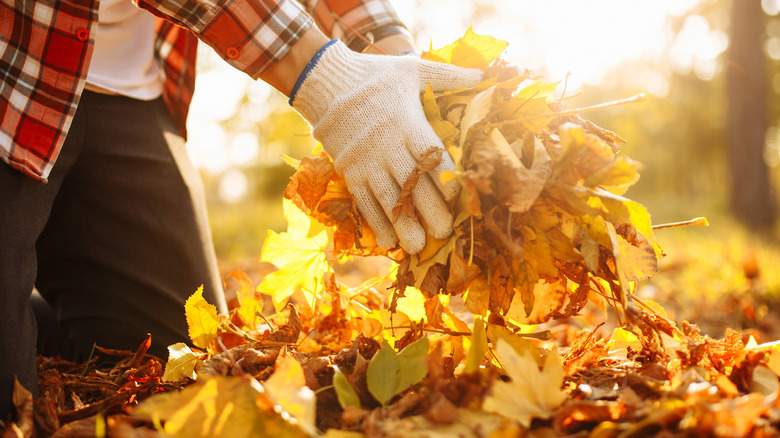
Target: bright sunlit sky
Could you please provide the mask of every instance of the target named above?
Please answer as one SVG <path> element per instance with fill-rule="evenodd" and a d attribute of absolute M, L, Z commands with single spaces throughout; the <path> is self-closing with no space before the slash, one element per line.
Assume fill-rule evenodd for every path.
<path fill-rule="evenodd" d="M 477 10 L 469 0 L 395 0 L 394 4 L 400 16 L 416 32 L 418 45 L 426 50 L 432 42 L 435 49 L 456 40 L 473 24 L 475 33 L 491 35 L 510 42 L 506 58 L 545 76 L 550 81 L 562 81 L 570 71 L 569 91 L 585 84 L 596 84 L 610 80 L 610 73 L 626 63 L 643 59 L 646 65 L 663 64 L 664 68 L 644 68 L 631 75 L 631 86 L 661 97 L 668 91 L 666 74 L 670 68 L 681 73 L 693 73 L 705 80 L 711 78 L 722 68 L 718 56 L 727 48 L 727 34 L 712 27 L 702 16 L 690 15 L 684 19 L 680 32 L 675 37 L 669 18 L 685 16 L 701 0 L 497 0 L 490 3 L 496 12 Z M 220 193 L 225 201 L 238 201 L 246 190 L 247 180 L 236 167 L 255 159 L 277 160 L 278 151 L 268 152 L 241 122 L 234 123 L 236 131 L 225 134 L 218 122 L 233 118 L 240 98 L 248 93 L 252 109 L 240 119 L 248 121 L 261 119 L 267 111 L 267 100 L 275 91 L 263 83 L 255 83 L 243 74 L 233 70 L 219 59 L 209 48 L 200 51 L 202 69 L 199 73 L 195 99 L 189 122 L 190 136 L 189 149 L 196 166 L 214 173 L 224 173 Z M 780 9 L 780 0 L 763 0 L 764 9 L 772 15 Z M 724 20 L 723 30 L 728 20 L 728 11 L 723 11 L 723 16 L 715 19 Z M 780 38 L 777 51 L 780 58 Z"/>

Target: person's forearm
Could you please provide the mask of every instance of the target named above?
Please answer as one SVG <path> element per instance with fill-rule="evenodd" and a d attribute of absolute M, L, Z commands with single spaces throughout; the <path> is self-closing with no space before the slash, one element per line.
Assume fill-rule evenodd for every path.
<path fill-rule="evenodd" d="M 406 34 L 399 34 L 386 37 L 369 46 L 365 51 L 365 53 L 396 55 L 411 51 L 416 52 L 417 48 L 412 39 Z"/>
<path fill-rule="evenodd" d="M 307 64 L 320 48 L 330 40 L 316 27 L 312 26 L 303 35 L 299 41 L 295 43 L 284 57 L 277 63 L 270 67 L 260 74 L 260 79 L 271 85 L 286 96 L 289 96 L 298 78 Z"/>

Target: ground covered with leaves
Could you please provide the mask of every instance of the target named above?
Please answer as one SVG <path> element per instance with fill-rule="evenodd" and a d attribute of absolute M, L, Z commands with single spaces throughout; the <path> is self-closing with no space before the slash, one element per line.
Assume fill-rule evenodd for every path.
<path fill-rule="evenodd" d="M 475 88 L 435 94 L 429 89 L 421 97 L 426 116 L 458 167 L 443 177 L 460 181 L 462 192 L 452 203 L 456 230 L 449 240 L 430 239 L 420 255 L 379 248 L 357 211 L 351 196 L 326 155 L 288 161 L 298 169 L 284 195 L 288 231 L 268 234 L 261 259 L 276 266 L 257 286 L 246 273 L 232 272 L 226 282 L 236 292 L 230 315 L 218 315 L 197 290 L 184 306 L 192 343 L 170 345 L 167 362 L 146 354 L 149 338 L 134 352 L 100 350 L 99 358 L 113 358 L 115 366 L 99 366 L 97 358 L 83 365 L 39 357 L 41 397 L 36 401 L 20 386 L 13 396 L 18 414 L 5 425 L 4 436 L 217 436 L 344 437 L 703 436 L 772 436 L 780 434 L 780 346 L 771 330 L 724 330 L 722 337 L 711 338 L 689 321 L 674 322 L 659 303 L 643 298 L 664 254 L 653 234 L 659 229 L 643 206 L 623 196 L 638 177 L 638 164 L 619 152 L 622 138 L 583 119 L 579 114 L 594 108 L 566 109 L 564 97 L 552 98 L 560 86 L 500 60 L 507 43 L 468 31 L 460 41 L 422 55 L 426 59 L 485 70 L 484 81 Z M 441 153 L 431 149 L 406 183 L 392 216 L 414 215 L 414 186 L 441 161 Z M 745 306 L 745 318 L 757 317 Z"/>

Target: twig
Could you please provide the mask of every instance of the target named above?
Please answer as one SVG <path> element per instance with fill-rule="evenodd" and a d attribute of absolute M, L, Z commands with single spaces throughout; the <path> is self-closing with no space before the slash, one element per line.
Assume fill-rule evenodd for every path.
<path fill-rule="evenodd" d="M 547 340 L 551 339 L 551 333 L 548 329 L 540 332 L 524 333 L 513 332 L 515 336 L 543 340 Z M 443 334 L 454 336 L 471 336 L 472 332 L 465 332 L 428 328 L 424 327 L 420 329 L 424 332 Z M 398 326 L 394 327 L 386 327 L 382 330 L 401 329 L 419 329 L 416 326 Z"/>
<path fill-rule="evenodd" d="M 457 331 L 447 330 L 428 328 L 422 328 L 421 330 L 424 332 L 452 335 L 459 336 L 470 336 L 473 334 L 470 332 L 461 332 Z M 407 329 L 405 330 L 413 329 L 420 329 L 419 327 L 415 326 L 394 326 L 390 327 L 383 327 L 382 331 L 383 330 Z"/>
<path fill-rule="evenodd" d="M 568 80 L 572 73 L 569 70 L 566 75 L 564 81 L 564 87 L 561 96 L 558 100 L 559 105 L 564 98 L 567 90 L 568 83 Z"/>
<path fill-rule="evenodd" d="M 247 333 L 234 326 L 235 325 L 229 322 L 224 322 L 220 324 L 222 329 L 235 335 L 240 337 L 245 340 L 249 342 L 262 342 L 254 338 Z"/>
<path fill-rule="evenodd" d="M 667 317 L 662 315 L 642 300 L 634 295 L 628 295 L 631 299 L 646 311 L 652 314 L 661 319 L 669 321 L 670 325 L 676 334 L 683 340 L 688 337 L 678 328 L 676 324 Z"/>
<path fill-rule="evenodd" d="M 631 103 L 640 102 L 644 101 L 646 97 L 645 93 L 641 93 L 631 97 L 595 105 L 544 114 L 537 114 L 515 119 L 479 126 L 474 128 L 482 130 L 497 127 L 515 124 L 524 121 L 542 118 L 551 118 L 578 114 L 584 112 L 606 109 Z"/>
<path fill-rule="evenodd" d="M 709 224 L 706 217 L 699 217 L 687 221 L 683 221 L 663 224 L 653 225 L 652 228 L 653 230 L 673 228 L 689 226 L 707 227 Z"/>

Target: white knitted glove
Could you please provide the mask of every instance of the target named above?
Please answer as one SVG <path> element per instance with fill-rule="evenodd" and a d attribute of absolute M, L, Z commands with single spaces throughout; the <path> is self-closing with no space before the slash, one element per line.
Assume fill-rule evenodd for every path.
<path fill-rule="evenodd" d="M 361 213 L 375 233 L 380 246 L 391 249 L 398 241 L 408 253 L 416 254 L 425 246 L 426 236 L 419 220 L 401 214 L 393 224 L 391 214 L 405 182 L 423 153 L 432 147 L 445 148 L 425 118 L 419 95 L 430 82 L 434 90 L 454 89 L 475 86 L 481 79 L 482 71 L 422 60 L 415 57 L 360 54 L 352 51 L 336 39 L 324 46 L 311 60 L 291 93 L 290 103 L 313 126 L 313 134 L 333 160 L 336 171 L 344 177 Z M 422 176 L 412 194 L 417 213 L 426 221 L 428 232 L 436 238 L 448 238 L 452 232 L 453 216 L 445 201 L 453 198 L 460 189 L 456 180 L 443 184 L 440 178 L 441 172 L 455 169 L 451 158 L 445 151 L 443 162 L 427 175 Z"/>

